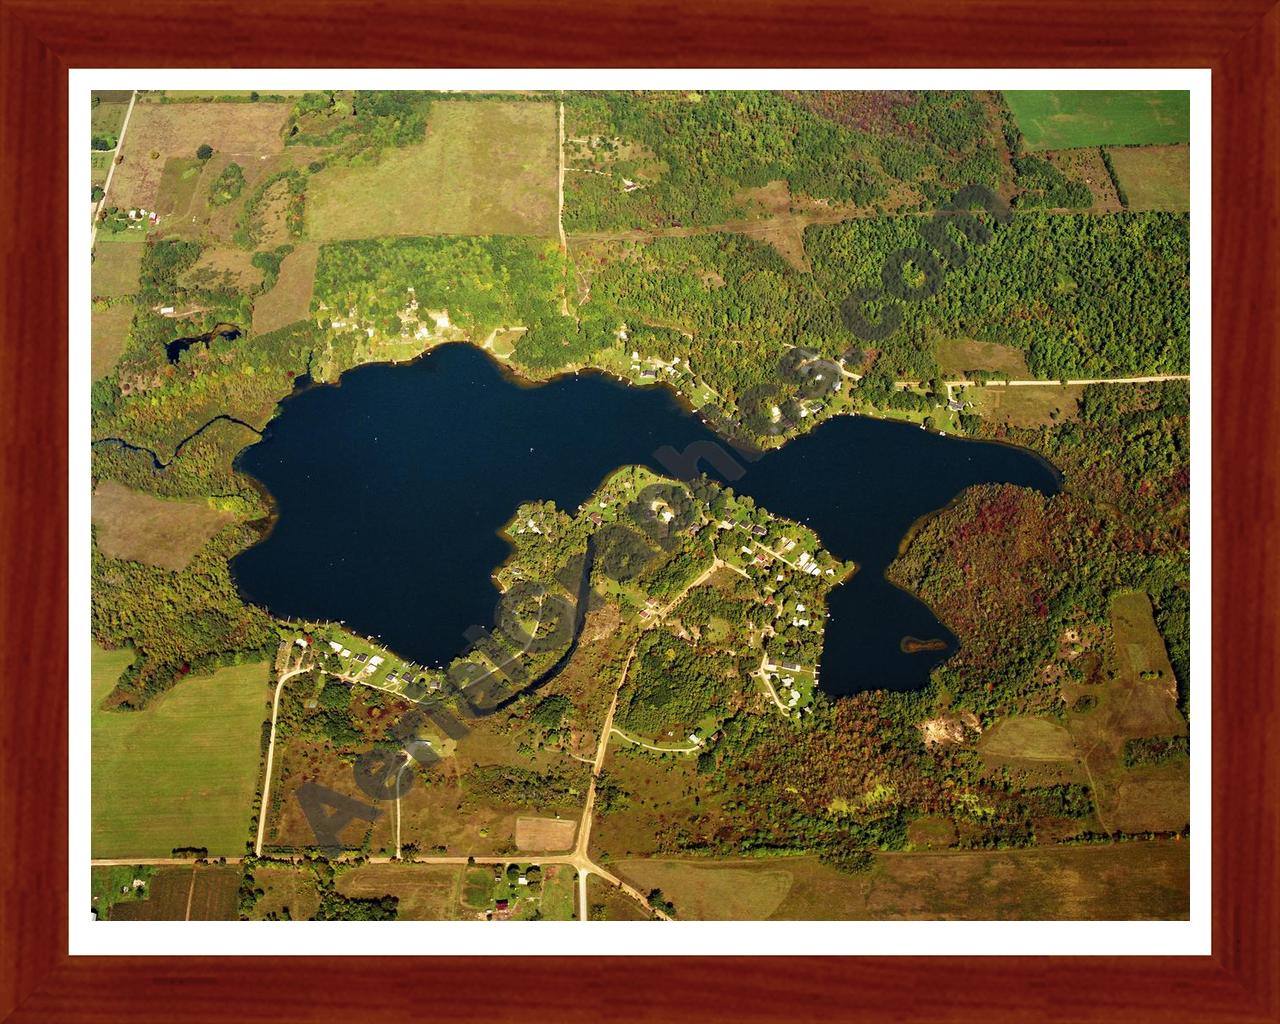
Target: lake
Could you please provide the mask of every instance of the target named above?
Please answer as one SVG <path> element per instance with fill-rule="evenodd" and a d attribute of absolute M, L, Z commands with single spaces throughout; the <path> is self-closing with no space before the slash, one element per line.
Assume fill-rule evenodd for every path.
<path fill-rule="evenodd" d="M 241 452 L 237 466 L 259 480 L 275 499 L 277 518 L 267 537 L 232 560 L 232 573 L 244 597 L 280 616 L 341 621 L 425 665 L 444 665 L 464 650 L 469 626 L 492 626 L 498 594 L 490 575 L 510 551 L 499 532 L 522 501 L 550 500 L 571 515 L 618 466 L 637 463 L 671 475 L 654 457 L 656 449 L 718 438 L 665 387 L 631 387 L 597 372 L 563 377 L 538 387 L 517 383 L 475 346 L 451 343 L 410 364 L 370 364 L 345 373 L 339 385 L 311 387 L 289 396 L 259 442 Z M 857 562 L 861 570 L 831 593 L 820 684 L 832 696 L 880 688 L 904 690 L 923 686 L 933 667 L 956 651 L 956 641 L 923 603 L 886 581 L 883 574 L 912 524 L 976 483 L 1013 483 L 1051 493 L 1059 489 L 1055 472 L 1043 459 L 1021 448 L 940 436 L 903 423 L 842 415 L 755 461 L 738 460 L 746 472 L 729 485 L 774 513 L 810 525 L 836 557 Z M 938 649 L 904 653 L 906 638 L 943 641 Z M 721 480 L 705 460 L 698 468 Z"/>

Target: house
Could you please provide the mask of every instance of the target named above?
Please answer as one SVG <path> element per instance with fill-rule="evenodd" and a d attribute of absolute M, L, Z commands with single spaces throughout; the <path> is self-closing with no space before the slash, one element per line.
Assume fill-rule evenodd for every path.
<path fill-rule="evenodd" d="M 509 903 L 507 899 L 498 899 L 495 903 L 495 910 L 500 911 L 504 911 L 508 909 Z"/>
<path fill-rule="evenodd" d="M 760 537 L 767 535 L 767 528 L 762 525 L 757 525 L 751 531 L 755 536 Z"/>
<path fill-rule="evenodd" d="M 645 369 L 640 372 L 640 378 L 643 380 L 655 380 L 657 376 L 657 371 L 653 369 Z"/>
<path fill-rule="evenodd" d="M 340 652 L 340 656 L 344 658 L 349 658 L 351 655 L 351 651 L 343 647 Z"/>
<path fill-rule="evenodd" d="M 329 645 L 331 649 L 334 653 L 340 653 L 343 649 L 342 645 L 335 641 L 329 641 Z"/>
<path fill-rule="evenodd" d="M 603 522 L 602 516 L 597 512 L 592 512 L 588 517 L 593 524 L 597 526 L 601 526 Z"/>
<path fill-rule="evenodd" d="M 368 653 L 363 652 L 358 654 L 355 659 L 357 663 L 364 664 L 368 659 Z"/>
<path fill-rule="evenodd" d="M 960 412 L 966 407 L 964 402 L 954 398 L 949 398 L 946 404 L 948 410 L 954 412 Z"/>
<path fill-rule="evenodd" d="M 381 656 L 373 655 L 375 656 L 371 656 L 369 660 L 371 665 L 376 666 L 382 664 L 384 660 Z"/>
<path fill-rule="evenodd" d="M 175 311 L 175 306 L 162 306 L 159 312 L 163 315 L 172 315 Z"/>
<path fill-rule="evenodd" d="M 696 732 L 690 734 L 688 738 L 693 745 L 701 745 L 702 741 L 699 737 Z"/>

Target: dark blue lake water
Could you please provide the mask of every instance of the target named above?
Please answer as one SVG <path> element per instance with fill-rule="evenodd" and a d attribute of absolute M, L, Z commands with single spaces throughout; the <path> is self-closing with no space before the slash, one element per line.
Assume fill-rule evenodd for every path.
<path fill-rule="evenodd" d="M 317 386 L 288 398 L 260 441 L 241 453 L 238 466 L 261 481 L 277 503 L 277 521 L 265 539 L 233 560 L 232 572 L 245 598 L 281 616 L 341 620 L 422 664 L 443 665 L 463 651 L 467 627 L 492 625 L 498 594 L 489 576 L 510 550 L 498 532 L 524 500 L 550 500 L 571 513 L 618 466 L 637 463 L 668 473 L 653 457 L 657 448 L 716 440 L 716 435 L 664 388 L 634 388 L 593 372 L 530 388 L 512 381 L 479 349 L 461 344 L 441 347 L 412 364 L 362 366 L 343 375 L 339 386 Z M 956 640 L 924 605 L 883 578 L 908 528 L 922 515 L 943 507 L 968 485 L 1003 481 L 1053 492 L 1058 486 L 1054 471 L 1037 455 L 1009 446 L 942 437 L 909 425 L 860 417 L 839 417 L 755 461 L 739 461 L 746 473 L 730 485 L 773 512 L 812 526 L 832 553 L 861 567 L 855 577 L 832 592 L 820 683 L 833 696 L 877 688 L 910 689 L 924 685 L 932 668 L 956 650 Z M 900 647 L 904 637 L 945 640 L 946 650 L 906 654 Z M 698 468 L 719 477 L 705 461 Z"/>

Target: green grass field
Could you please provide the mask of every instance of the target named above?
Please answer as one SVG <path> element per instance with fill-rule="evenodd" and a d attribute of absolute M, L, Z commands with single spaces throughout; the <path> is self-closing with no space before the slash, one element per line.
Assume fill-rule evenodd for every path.
<path fill-rule="evenodd" d="M 1125 190 L 1130 210 L 1163 210 L 1180 212 L 1189 210 L 1190 197 L 1189 192 L 1190 185 L 1189 150 L 1187 146 L 1161 146 L 1157 147 L 1121 147 L 1110 150 L 1110 155 L 1121 185 Z"/>
<path fill-rule="evenodd" d="M 1035 151 L 1105 145 L 1133 145 L 1187 143 L 1190 131 L 1189 92 L 1036 90 L 1004 92 L 1004 97 L 1023 134 L 1027 150 Z"/>
<path fill-rule="evenodd" d="M 109 374 L 113 369 L 126 348 L 133 312 L 132 305 L 120 304 L 107 308 L 94 308 L 91 313 L 91 365 L 92 379 L 97 380 Z"/>
<path fill-rule="evenodd" d="M 555 236 L 557 229 L 557 159 L 556 109 L 551 103 L 436 101 L 432 106 L 424 143 L 385 151 L 377 165 L 365 167 L 335 167 L 312 176 L 307 193 L 306 230 L 310 238 L 323 241 L 384 236 L 446 234 Z"/>
<path fill-rule="evenodd" d="M 92 661 L 92 854 L 94 858 L 164 857 L 177 847 L 206 847 L 211 856 L 242 854 L 248 835 L 252 801 L 258 779 L 261 724 L 268 713 L 267 665 L 260 663 L 224 668 L 211 675 L 188 678 L 140 712 L 106 712 L 98 707 L 132 658 L 131 651 L 104 652 L 94 646 Z"/>

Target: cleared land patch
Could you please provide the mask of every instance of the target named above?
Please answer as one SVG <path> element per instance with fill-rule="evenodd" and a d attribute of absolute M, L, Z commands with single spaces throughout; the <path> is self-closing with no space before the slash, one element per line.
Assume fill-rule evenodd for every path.
<path fill-rule="evenodd" d="M 682 919 L 693 920 L 702 912 L 709 918 L 759 919 L 765 908 L 772 920 L 1029 920 L 1186 919 L 1189 911 L 1189 843 L 1164 841 L 1001 850 L 879 853 L 871 870 L 862 874 L 844 874 L 810 857 L 716 861 L 634 860 L 618 863 L 618 873 L 639 887 L 659 887 Z M 780 903 L 778 874 L 790 877 Z M 589 899 L 597 903 L 601 897 L 589 889 Z"/>
<path fill-rule="evenodd" d="M 120 297 L 134 294 L 138 290 L 140 265 L 145 243 L 138 242 L 115 242 L 98 246 L 95 250 L 91 273 L 91 289 L 94 296 L 110 298 Z"/>
<path fill-rule="evenodd" d="M 643 892 L 659 889 L 674 903 L 678 916 L 691 920 L 761 920 L 769 918 L 781 905 L 791 887 L 793 878 L 784 861 L 765 866 L 741 867 L 694 863 L 686 861 L 635 860 L 619 862 L 617 870 Z"/>
<path fill-rule="evenodd" d="M 103 711 L 100 706 L 120 675 L 122 652 L 105 652 L 94 646 L 92 661 L 92 856 L 96 858 L 165 857 L 178 847 L 204 847 L 212 857 L 243 853 L 258 773 L 262 722 L 267 714 L 267 665 L 260 662 L 221 669 L 209 676 L 188 677 L 141 712 Z"/>
<path fill-rule="evenodd" d="M 189 210 L 191 202 L 206 166 L 194 157 L 175 157 L 165 160 L 154 209 L 161 214 L 162 224 L 169 218 L 185 216 Z"/>
<path fill-rule="evenodd" d="M 1070 760 L 1077 756 L 1076 747 L 1068 730 L 1062 726 L 1044 719 L 1025 717 L 1004 718 L 984 733 L 979 742 L 979 751 L 993 756 L 1016 758 L 1039 761 Z"/>
<path fill-rule="evenodd" d="M 1189 147 L 1185 145 L 1117 148 L 1110 149 L 1109 153 L 1118 178 L 1129 202 L 1129 209 L 1137 211 L 1146 210 L 1188 211 L 1190 203 Z"/>
<path fill-rule="evenodd" d="M 395 864 L 366 864 L 342 873 L 335 881 L 335 887 L 339 892 L 352 897 L 375 898 L 390 895 L 398 897 L 398 917 L 405 920 L 448 920 L 458 917 L 458 901 L 463 865 Z"/>
<path fill-rule="evenodd" d="M 253 330 L 255 334 L 264 334 L 307 318 L 310 311 L 319 246 L 304 243 L 287 255 L 281 263 L 276 283 L 270 290 L 255 299 L 253 310 Z"/>
<path fill-rule="evenodd" d="M 1012 379 L 1027 379 L 1030 375 L 1023 351 L 1015 347 L 970 339 L 947 339 L 938 341 L 936 355 L 940 371 L 946 376 L 965 375 L 970 371 L 983 370 L 1006 374 Z"/>
<path fill-rule="evenodd" d="M 516 822 L 515 841 L 518 849 L 526 851 L 550 852 L 572 849 L 577 826 L 575 820 L 531 817 L 519 817 Z"/>
<path fill-rule="evenodd" d="M 1051 150 L 1103 145 L 1134 145 L 1189 142 L 1189 93 L 1182 91 L 1104 91 L 1036 90 L 1032 91 L 1005 91 L 1004 97 L 1022 132 L 1028 150 Z"/>
<path fill-rule="evenodd" d="M 110 307 L 94 308 L 91 313 L 91 366 L 92 378 L 96 380 L 108 375 L 114 368 L 127 346 L 128 334 L 132 322 L 133 310 L 130 305 L 119 304 Z"/>
<path fill-rule="evenodd" d="M 402 235 L 448 234 L 556 236 L 558 148 L 555 105 L 549 103 L 483 101 L 469 102 L 435 101 L 431 108 L 425 142 L 384 152 L 378 164 L 368 167 L 332 167 L 312 177 L 308 188 L 306 220 L 308 237 L 326 240 Z"/>
<path fill-rule="evenodd" d="M 1111 607 L 1113 650 L 1107 665 L 1108 681 L 1090 688 L 1097 698 L 1097 707 L 1088 713 L 1068 716 L 1068 725 L 1085 760 L 1094 789 L 1099 818 L 1107 830 L 1127 832 L 1160 832 L 1181 830 L 1189 821 L 1189 761 L 1125 767 L 1124 749 L 1129 739 L 1187 736 L 1187 725 L 1177 705 L 1177 685 L 1163 640 L 1153 620 L 1150 600 L 1144 592 L 1116 594 Z"/>
<path fill-rule="evenodd" d="M 135 106 L 123 149 L 124 161 L 118 165 L 112 184 L 112 204 L 125 208 L 156 209 L 167 161 L 173 157 L 193 160 L 200 145 L 208 144 L 217 152 L 256 157 L 280 152 L 284 147 L 280 131 L 291 110 L 289 103 L 195 103 L 171 104 L 145 103 Z"/>
<path fill-rule="evenodd" d="M 1074 419 L 1078 412 L 1079 403 L 1084 389 L 1083 385 L 1046 385 L 1031 386 L 1003 386 L 971 387 L 965 390 L 963 399 L 972 403 L 975 412 L 994 423 L 1001 423 L 1011 426 L 1030 426 L 1049 425 Z"/>
<path fill-rule="evenodd" d="M 250 292 L 263 282 L 263 271 L 251 263 L 254 254 L 243 249 L 224 247 L 210 247 L 203 250 L 197 262 L 183 274 L 180 283 L 187 287 L 194 286 L 210 290 L 220 290 Z"/>
<path fill-rule="evenodd" d="M 114 481 L 102 481 L 94 491 L 92 505 L 92 522 L 97 528 L 97 545 L 109 557 L 136 561 L 177 571 L 185 567 L 204 544 L 223 527 L 235 521 L 234 514 L 210 507 L 204 500 L 162 499 L 145 493 L 131 490 Z"/>
<path fill-rule="evenodd" d="M 255 920 L 272 917 L 293 920 L 305 920 L 311 918 L 319 907 L 320 899 L 313 874 L 309 869 L 258 864 L 253 870 L 254 885 L 263 889 L 263 894 L 257 901 L 250 917 Z"/>
<path fill-rule="evenodd" d="M 1078 149 L 1054 151 L 1045 154 L 1051 163 L 1070 179 L 1081 181 L 1088 186 L 1095 199 L 1090 209 L 1096 212 L 1118 212 L 1122 207 L 1114 185 L 1103 161 L 1100 150 L 1096 146 Z"/>

